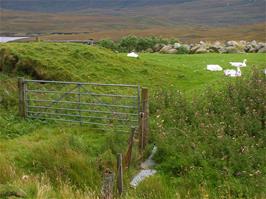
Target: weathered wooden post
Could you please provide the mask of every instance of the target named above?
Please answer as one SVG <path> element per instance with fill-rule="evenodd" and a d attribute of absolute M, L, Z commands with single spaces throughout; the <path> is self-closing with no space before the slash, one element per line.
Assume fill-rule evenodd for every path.
<path fill-rule="evenodd" d="M 146 88 L 142 88 L 142 104 L 143 120 L 143 150 L 144 150 L 148 142 L 149 126 L 149 101 L 148 103 L 149 98 L 148 93 L 148 89 Z"/>
<path fill-rule="evenodd" d="M 128 141 L 128 147 L 127 152 L 125 158 L 125 167 L 128 168 L 130 167 L 132 156 L 132 150 L 134 141 L 135 129 L 136 128 L 132 128 L 131 131 L 131 135 Z"/>
<path fill-rule="evenodd" d="M 140 119 L 139 134 L 139 149 L 140 153 L 142 153 L 144 148 L 144 114 L 142 111 L 140 114 Z"/>
<path fill-rule="evenodd" d="M 119 195 L 122 195 L 123 189 L 123 170 L 122 159 L 123 161 L 122 156 L 122 154 L 118 154 L 117 157 L 117 186 Z"/>
<path fill-rule="evenodd" d="M 113 199 L 113 195 L 114 179 L 114 175 L 112 171 L 108 169 L 106 169 L 104 173 L 104 176 L 102 190 L 102 195 L 101 193 L 102 197 L 100 198 L 105 199 Z"/>
<path fill-rule="evenodd" d="M 24 90 L 25 92 L 25 86 L 24 79 L 22 78 L 18 78 L 18 90 L 19 94 L 18 92 L 19 100 L 19 115 L 24 118 L 26 117 L 25 104 L 25 95 Z"/>

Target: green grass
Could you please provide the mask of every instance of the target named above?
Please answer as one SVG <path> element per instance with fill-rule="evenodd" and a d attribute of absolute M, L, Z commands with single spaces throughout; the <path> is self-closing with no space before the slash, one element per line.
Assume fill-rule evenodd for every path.
<path fill-rule="evenodd" d="M 243 69 L 244 76 L 248 74 L 254 65 L 260 68 L 266 68 L 266 59 L 264 54 L 213 54 L 191 55 L 172 55 L 150 54 L 141 54 L 139 59 L 135 59 L 127 58 L 125 54 L 117 54 L 105 49 L 98 48 L 98 47 L 75 44 L 32 43 L 11 43 L 9 44 L 1 44 L 1 48 L 0 57 L 2 57 L 2 64 L 0 64 L 0 69 L 7 71 L 13 71 L 31 73 L 34 78 L 61 80 L 83 81 L 103 83 L 115 83 L 138 84 L 148 87 L 155 90 L 159 87 L 167 88 L 171 87 L 182 91 L 198 89 L 211 84 L 217 84 L 221 81 L 227 80 L 230 78 L 225 78 L 222 72 L 215 73 L 206 71 L 206 64 L 219 64 L 225 68 L 231 68 L 228 61 L 241 61 L 246 58 L 248 59 L 248 67 Z"/>
<path fill-rule="evenodd" d="M 259 113 L 250 111 L 242 115 L 242 106 L 246 106 L 253 110 L 261 110 L 264 102 L 261 94 L 264 89 L 265 83 L 251 91 L 253 83 L 245 83 L 251 76 L 253 66 L 260 70 L 266 67 L 266 58 L 264 54 L 218 54 L 182 55 L 140 54 L 140 59 L 127 58 L 125 54 L 117 54 L 105 49 L 97 47 L 75 44 L 27 43 L 0 44 L 0 178 L 0 190 L 21 189 L 27 194 L 28 198 L 85 198 L 87 194 L 91 199 L 99 195 L 101 184 L 101 175 L 105 167 L 115 168 L 115 154 L 125 150 L 128 134 L 122 134 L 110 131 L 97 131 L 89 127 L 69 124 L 23 120 L 18 116 L 17 103 L 17 76 L 34 79 L 67 80 L 88 82 L 138 84 L 148 87 L 150 92 L 151 130 L 152 136 L 150 141 L 156 143 L 159 147 L 159 153 L 157 157 L 159 173 L 142 184 L 135 191 L 129 188 L 128 183 L 132 175 L 137 170 L 136 161 L 134 163 L 135 167 L 126 174 L 126 190 L 124 198 L 206 198 L 237 197 L 241 198 L 262 197 L 261 186 L 265 180 L 264 172 L 266 168 L 256 166 L 254 162 L 264 163 L 263 155 L 266 149 L 260 144 L 266 142 L 260 130 Z M 248 58 L 248 66 L 242 70 L 243 78 L 225 78 L 222 72 L 212 72 L 206 71 L 206 64 L 219 64 L 225 68 L 231 68 L 228 61 L 241 61 Z M 223 165 L 231 172 L 239 166 L 243 171 L 247 166 L 249 174 L 254 174 L 253 164 L 263 172 L 252 179 L 246 176 L 234 177 L 232 173 L 225 178 L 218 173 Z M 244 83 L 240 90 L 238 86 L 234 91 L 238 97 L 228 102 L 226 84 L 240 82 Z M 221 140 L 217 139 L 216 130 L 225 129 L 222 118 L 226 118 L 226 125 L 235 124 L 231 131 Z M 222 160 L 218 151 L 232 153 L 231 164 L 227 165 Z M 243 157 L 239 156 L 238 149 L 246 145 L 249 151 Z M 251 96 L 257 97 L 251 103 L 245 101 Z M 236 144 L 232 137 L 236 132 L 239 136 Z M 253 138 L 249 134 L 255 132 L 258 138 Z M 192 116 L 199 111 L 200 119 Z M 22 175 L 28 175 L 29 179 L 24 181 Z M 208 92 L 210 87 L 215 88 L 215 92 Z M 176 94 L 177 89 L 186 95 Z M 196 171 L 191 171 L 189 166 L 193 166 Z M 229 105 L 233 105 L 235 109 L 231 110 Z M 211 121 L 216 125 L 208 126 Z M 193 149 L 194 145 L 203 145 Z M 206 157 L 200 153 L 206 151 Z M 251 189 L 253 183 L 257 186 Z M 222 105 L 226 101 L 228 106 Z M 238 100 L 242 105 L 238 107 Z M 134 153 L 134 160 L 138 157 Z M 208 110 L 212 113 L 210 117 Z"/>
<path fill-rule="evenodd" d="M 206 87 L 206 85 L 211 86 L 215 86 L 220 83 L 222 84 L 226 81 L 230 81 L 230 78 L 225 78 L 223 72 L 211 72 L 206 70 L 207 64 L 218 64 L 225 69 L 235 69 L 234 67 L 230 66 L 229 62 L 241 62 L 245 59 L 249 60 L 248 61 L 248 67 L 241 69 L 244 77 L 250 74 L 253 66 L 260 68 L 266 68 L 266 58 L 264 54 L 219 54 L 213 53 L 215 54 L 177 55 L 149 54 L 145 54 L 141 55 L 142 59 L 150 63 L 162 65 L 165 68 L 170 68 L 175 70 L 174 74 L 171 74 L 171 71 L 167 71 L 165 76 L 165 74 L 161 76 L 162 82 L 167 81 L 169 85 L 182 91 L 191 90 L 195 90 Z M 170 82 L 167 76 L 172 76 Z"/>

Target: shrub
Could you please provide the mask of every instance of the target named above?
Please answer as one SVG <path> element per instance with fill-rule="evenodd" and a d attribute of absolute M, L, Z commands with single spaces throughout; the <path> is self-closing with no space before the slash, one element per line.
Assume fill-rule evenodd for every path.
<path fill-rule="evenodd" d="M 109 39 L 102 39 L 104 40 L 100 40 L 97 44 L 102 47 L 110 49 L 114 51 L 118 50 L 118 48 L 117 44 L 114 44 L 116 43 Z"/>
<path fill-rule="evenodd" d="M 98 46 L 99 44 L 100 46 L 121 52 L 125 52 L 138 51 L 136 52 L 144 51 L 150 48 L 152 48 L 157 44 L 173 44 L 179 40 L 175 39 L 164 39 L 160 37 L 151 36 L 149 37 L 138 37 L 133 35 L 129 35 L 120 39 L 119 41 L 115 42 L 111 40 L 107 39 L 108 40 L 102 40 L 98 42 Z"/>
<path fill-rule="evenodd" d="M 188 54 L 190 52 L 188 48 L 182 45 L 178 50 L 178 54 Z"/>
<path fill-rule="evenodd" d="M 227 197 L 230 195 L 234 198 L 248 198 L 256 196 L 264 196 L 263 187 L 266 182 L 263 174 L 266 161 L 264 154 L 265 152 L 265 111 L 266 79 L 263 74 L 260 75 L 255 71 L 252 78 L 249 80 L 240 79 L 234 83 L 229 84 L 225 89 L 220 91 L 214 90 L 208 90 L 201 96 L 189 102 L 182 94 L 173 92 L 165 92 L 155 95 L 154 101 L 160 101 L 155 110 L 151 110 L 156 116 L 155 121 L 151 124 L 156 131 L 153 135 L 159 146 L 159 150 L 156 158 L 160 165 L 161 170 L 172 176 L 182 178 L 177 181 L 178 186 L 184 186 L 184 180 L 187 184 L 187 189 L 195 190 L 199 184 L 205 184 L 205 188 L 212 191 L 209 194 L 213 197 Z"/>
<path fill-rule="evenodd" d="M 138 38 L 135 36 L 130 36 L 132 35 L 125 37 L 123 37 L 119 42 L 119 47 L 122 52 L 131 52 L 129 51 L 137 50 L 138 48 Z"/>

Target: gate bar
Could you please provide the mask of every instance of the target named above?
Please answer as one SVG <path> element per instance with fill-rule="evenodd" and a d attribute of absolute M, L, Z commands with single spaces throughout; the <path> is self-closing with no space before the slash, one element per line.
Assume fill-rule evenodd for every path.
<path fill-rule="evenodd" d="M 102 119 L 110 120 L 119 121 L 127 121 L 138 122 L 138 120 L 122 119 L 117 119 L 105 117 L 89 116 L 84 116 L 69 114 L 54 113 L 48 112 L 41 112 L 27 111 L 27 113 L 30 113 L 33 118 L 34 114 L 37 114 L 46 115 L 44 114 L 51 115 L 63 116 L 76 117 L 87 118 Z M 38 118 L 37 116 L 36 118 Z"/>
<path fill-rule="evenodd" d="M 131 96 L 123 95 L 107 94 L 101 94 L 86 92 L 65 92 L 45 90 L 28 90 L 25 92 L 30 93 L 51 93 L 66 94 L 75 94 L 86 95 L 97 96 L 110 97 L 114 97 L 129 98 L 138 98 L 138 96 Z"/>
<path fill-rule="evenodd" d="M 81 112 L 85 112 L 100 113 L 110 114 L 119 115 L 127 115 L 138 116 L 138 114 L 131 113 L 119 112 L 111 112 L 105 111 L 89 110 L 81 110 Z M 57 108 L 42 106 L 28 106 L 28 108 L 44 109 L 62 110 L 71 111 L 79 111 L 79 109 L 63 108 Z"/>
<path fill-rule="evenodd" d="M 64 84 L 79 84 L 86 85 L 101 86 L 110 86 L 125 87 L 129 87 L 138 88 L 138 85 L 134 85 L 120 84 L 106 84 L 92 83 L 76 82 L 72 82 L 58 81 L 42 80 L 24 80 L 24 82 L 28 82 L 43 83 L 49 83 Z"/>
<path fill-rule="evenodd" d="M 136 108 L 135 106 L 119 105 L 110 104 L 98 103 L 91 103 L 79 102 L 81 103 L 77 102 L 69 101 L 48 100 L 40 100 L 32 99 L 27 101 L 36 102 L 50 102 L 58 104 L 62 103 L 69 104 L 79 104 L 84 105 L 99 106 L 116 107 L 121 108 L 125 108 L 129 109 Z"/>

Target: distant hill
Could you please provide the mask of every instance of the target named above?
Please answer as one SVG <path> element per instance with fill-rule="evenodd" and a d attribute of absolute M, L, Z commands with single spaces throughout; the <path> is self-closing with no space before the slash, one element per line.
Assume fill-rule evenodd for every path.
<path fill-rule="evenodd" d="M 17 10 L 30 11 L 53 12 L 68 11 L 91 8 L 128 8 L 133 7 L 154 6 L 172 4 L 176 4 L 193 1 L 198 1 L 196 0 L 140 0 L 85 0 L 1 0 L 1 7 L 7 9 Z"/>
<path fill-rule="evenodd" d="M 188 32 L 189 35 L 199 37 L 196 31 L 204 29 L 209 30 L 213 28 L 224 27 L 228 27 L 228 33 L 233 35 L 240 30 L 244 37 L 247 33 L 251 38 L 256 30 L 251 26 L 260 24 L 264 25 L 266 21 L 266 0 L 160 0 L 64 0 L 0 0 L 0 8 L 1 12 L 0 25 L 0 34 L 7 33 L 33 33 L 70 32 L 80 32 L 92 33 L 121 31 L 130 32 L 131 30 L 146 31 L 148 29 L 160 34 L 160 30 L 165 30 L 170 33 L 172 29 L 179 29 L 182 27 L 194 27 L 195 32 Z M 250 29 L 241 30 L 242 25 L 249 25 Z M 265 28 L 260 28 L 260 35 L 265 34 Z M 238 28 L 234 28 L 237 24 Z"/>

